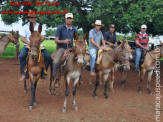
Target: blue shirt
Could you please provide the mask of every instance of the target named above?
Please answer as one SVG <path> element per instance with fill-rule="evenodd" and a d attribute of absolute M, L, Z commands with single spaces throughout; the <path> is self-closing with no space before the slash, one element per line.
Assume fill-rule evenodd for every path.
<path fill-rule="evenodd" d="M 108 31 L 104 33 L 104 40 L 112 43 L 115 44 L 116 41 L 117 43 L 117 39 L 115 33 L 112 34 L 110 31 Z M 107 45 L 108 45 L 108 44 L 107 43 Z"/>
<path fill-rule="evenodd" d="M 68 45 L 66 44 L 58 44 L 58 48 L 62 48 L 67 49 L 67 45 L 69 49 L 71 47 L 73 46 L 73 42 L 72 39 L 73 41 L 73 36 L 74 32 L 78 33 L 76 28 L 73 26 L 72 25 L 70 29 L 67 28 L 65 24 L 62 25 L 58 26 L 57 30 L 56 31 L 56 37 L 59 37 L 59 40 L 62 41 L 66 39 L 70 39 L 71 40 L 69 44 Z"/>
<path fill-rule="evenodd" d="M 90 39 L 93 38 L 96 43 L 96 44 L 100 46 L 100 44 L 101 40 L 105 40 L 104 39 L 102 32 L 99 30 L 97 33 L 94 27 L 93 30 L 92 28 L 89 32 L 89 49 L 93 48 L 96 49 L 98 48 L 93 44 L 92 44 Z"/>

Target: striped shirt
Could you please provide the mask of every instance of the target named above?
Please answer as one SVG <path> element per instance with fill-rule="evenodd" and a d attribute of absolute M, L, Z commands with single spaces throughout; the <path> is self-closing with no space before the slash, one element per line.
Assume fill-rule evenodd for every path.
<path fill-rule="evenodd" d="M 136 34 L 135 39 L 135 41 L 139 41 L 139 42 L 143 47 L 147 47 L 147 45 L 149 41 L 149 36 L 145 33 L 146 34 L 142 34 L 141 32 L 138 34 Z M 137 44 L 136 47 L 139 47 Z"/>

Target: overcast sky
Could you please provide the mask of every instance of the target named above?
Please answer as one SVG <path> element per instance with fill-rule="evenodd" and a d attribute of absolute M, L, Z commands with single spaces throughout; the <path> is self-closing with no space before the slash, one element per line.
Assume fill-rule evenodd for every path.
<path fill-rule="evenodd" d="M 21 20 L 17 22 L 12 24 L 13 25 L 5 25 L 4 23 L 1 19 L 1 14 L 0 16 L 0 31 L 11 31 L 12 30 L 17 31 L 21 29 L 22 27 L 22 21 Z"/>

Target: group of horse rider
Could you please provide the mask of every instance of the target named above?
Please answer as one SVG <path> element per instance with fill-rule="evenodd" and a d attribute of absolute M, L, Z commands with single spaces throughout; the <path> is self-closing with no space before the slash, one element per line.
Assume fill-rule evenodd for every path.
<path fill-rule="evenodd" d="M 100 49 L 104 50 L 108 47 L 110 46 L 114 48 L 118 46 L 117 44 L 117 40 L 115 32 L 115 25 L 113 24 L 109 25 L 109 30 L 103 34 L 100 29 L 106 25 L 102 24 L 101 20 L 96 20 L 92 25 L 94 28 L 89 31 L 89 45 L 88 49 L 91 57 L 90 64 L 90 75 L 94 77 L 95 73 L 94 68 L 98 49 Z M 73 17 L 74 18 L 72 13 L 67 13 L 65 16 L 65 23 L 57 27 L 55 38 L 55 42 L 57 45 L 57 51 L 52 63 L 53 63 L 53 71 L 54 79 L 56 78 L 57 72 L 59 68 L 61 58 L 63 55 L 66 49 L 74 47 L 73 46 L 73 41 L 77 40 L 73 40 L 73 36 L 74 32 L 78 33 L 77 29 L 72 25 L 73 21 Z M 22 76 L 19 81 L 23 81 L 27 78 L 27 73 L 25 69 L 26 67 L 26 61 L 29 49 L 30 39 L 30 37 L 31 33 L 29 28 L 30 22 L 32 22 L 34 27 L 34 31 L 38 31 L 38 27 L 39 25 L 36 21 L 37 16 L 34 14 L 29 14 L 28 13 L 27 18 L 29 22 L 23 26 L 22 30 L 20 31 L 21 39 L 21 40 L 24 44 L 24 46 L 21 51 L 19 57 L 21 68 Z M 149 38 L 147 34 L 146 35 L 147 26 L 142 24 L 140 33 L 136 34 L 135 39 L 136 44 L 135 53 L 136 51 L 135 67 L 134 65 L 135 70 L 138 70 L 139 66 L 139 62 L 141 57 L 141 51 L 142 49 L 147 50 L 149 49 Z M 50 55 L 43 45 L 44 44 L 41 44 L 41 50 L 44 56 L 45 62 L 45 68 L 47 72 L 47 70 L 52 60 Z M 41 38 L 41 42 L 45 41 L 45 29 L 43 28 L 41 34 L 40 32 Z M 41 77 L 46 79 L 46 73 L 42 72 L 42 76 Z M 60 86 L 58 85 L 60 84 L 56 83 L 56 87 Z"/>

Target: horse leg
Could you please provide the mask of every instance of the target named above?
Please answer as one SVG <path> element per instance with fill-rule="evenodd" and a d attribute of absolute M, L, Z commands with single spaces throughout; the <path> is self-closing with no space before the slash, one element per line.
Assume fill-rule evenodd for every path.
<path fill-rule="evenodd" d="M 114 69 L 112 69 L 111 72 L 111 76 L 110 85 L 110 89 L 112 93 L 114 92 L 113 85 L 115 77 L 114 76 Z"/>
<path fill-rule="evenodd" d="M 31 102 L 29 108 L 29 110 L 32 110 L 33 108 L 33 102 L 36 106 L 37 103 L 35 99 L 35 95 L 36 85 L 36 81 L 35 83 L 31 83 Z"/>
<path fill-rule="evenodd" d="M 150 85 L 151 79 L 153 72 L 153 70 L 152 70 L 148 72 L 148 76 L 147 85 L 147 90 L 149 95 L 152 95 L 152 93 L 150 89 Z"/>
<path fill-rule="evenodd" d="M 76 84 L 73 89 L 73 93 L 72 91 L 73 95 L 73 101 L 72 102 L 74 110 L 78 110 L 78 108 L 76 104 L 75 98 L 77 86 Z"/>
<path fill-rule="evenodd" d="M 65 97 L 64 106 L 63 104 L 62 112 L 66 112 L 66 108 L 67 100 L 69 93 L 69 86 L 70 78 L 65 78 L 67 79 L 66 82 L 66 86 Z"/>
<path fill-rule="evenodd" d="M 50 68 L 51 72 L 50 77 L 50 83 L 48 93 L 51 94 L 51 87 L 53 79 L 53 68 L 52 63 L 51 61 Z"/>
<path fill-rule="evenodd" d="M 122 74 L 122 79 L 121 84 L 123 87 L 127 85 L 126 80 L 126 76 L 127 72 L 125 71 L 123 71 Z"/>
<path fill-rule="evenodd" d="M 104 94 L 107 100 L 108 98 L 109 100 L 109 95 L 107 94 L 107 90 L 108 78 L 109 74 L 105 74 L 104 77 L 104 82 L 105 80 L 104 87 Z"/>
<path fill-rule="evenodd" d="M 145 68 L 142 68 L 140 72 L 140 83 L 138 88 L 138 92 L 141 93 L 142 93 L 142 82 L 143 82 L 146 70 Z"/>
<path fill-rule="evenodd" d="M 25 94 L 27 91 L 27 87 L 26 80 L 24 80 L 24 90 Z"/>
<path fill-rule="evenodd" d="M 93 93 L 94 98 L 97 98 L 97 94 L 96 91 L 99 84 L 99 82 L 101 79 L 101 72 L 97 72 L 96 79 L 95 89 Z"/>

